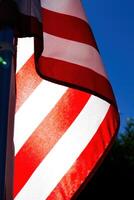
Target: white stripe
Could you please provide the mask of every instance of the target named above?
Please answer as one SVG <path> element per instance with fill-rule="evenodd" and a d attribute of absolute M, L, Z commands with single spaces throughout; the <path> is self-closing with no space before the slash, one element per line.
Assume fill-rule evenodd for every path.
<path fill-rule="evenodd" d="M 100 55 L 99 54 L 97 50 L 93 47 L 89 45 L 82 43 L 65 39 L 46 33 L 44 33 L 44 50 L 42 54 L 44 56 L 61 60 L 72 63 L 77 64 L 84 67 L 88 68 L 106 77 L 106 73 L 103 66 Z"/>
<path fill-rule="evenodd" d="M 17 153 L 22 146 L 26 141 L 32 133 L 38 127 L 40 123 L 44 118 L 50 111 L 55 105 L 56 103 L 62 96 L 67 89 L 66 87 L 62 86 L 46 81 L 42 81 L 39 85 L 30 96 L 24 103 L 18 111 L 15 116 L 15 126 L 14 135 L 15 149 L 15 153 Z"/>
<path fill-rule="evenodd" d="M 106 102 L 94 96 L 92 96 L 84 108 L 75 121 L 72 125 L 63 136 L 56 144 L 46 157 L 38 167 L 18 195 L 16 196 L 15 200 L 19 200 L 26 199 L 31 200 L 35 199 L 42 200 L 46 199 L 63 177 L 73 164 L 78 157 L 88 144 L 91 139 L 94 135 L 107 114 L 110 105 Z"/>
<path fill-rule="evenodd" d="M 33 38 L 26 38 L 22 39 L 23 38 L 19 39 L 18 38 L 17 53 L 17 73 L 20 69 L 33 54 L 34 50 L 34 47 Z"/>
<path fill-rule="evenodd" d="M 64 14 L 70 15 L 76 17 L 77 17 L 84 20 L 85 21 L 87 21 L 87 19 L 84 12 L 82 5 L 80 0 L 66 0 L 58 2 L 60 1 L 58 0 L 51 0 L 53 1 L 47 0 L 41 0 L 41 5 L 42 7 L 52 11 Z"/>

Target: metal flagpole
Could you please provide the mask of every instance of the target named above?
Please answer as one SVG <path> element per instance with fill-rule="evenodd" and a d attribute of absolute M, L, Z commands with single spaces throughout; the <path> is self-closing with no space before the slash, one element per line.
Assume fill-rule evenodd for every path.
<path fill-rule="evenodd" d="M 13 152 L 14 154 L 13 145 L 13 126 L 14 122 L 15 102 L 15 69 L 13 59 L 14 48 L 13 47 L 13 31 L 9 28 L 8 27 L 1 30 L 0 31 L 0 199 L 3 200 L 11 200 L 13 199 L 12 195 L 13 179 Z"/>

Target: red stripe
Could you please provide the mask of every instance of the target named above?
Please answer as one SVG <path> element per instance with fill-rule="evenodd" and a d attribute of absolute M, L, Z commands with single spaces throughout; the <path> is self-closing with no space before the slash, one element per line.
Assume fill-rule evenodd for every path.
<path fill-rule="evenodd" d="M 50 34 L 63 38 L 88 44 L 96 48 L 96 43 L 93 35 L 88 23 L 83 20 L 79 18 L 63 14 L 51 11 L 46 9 L 42 9 L 43 25 L 43 31 Z"/>
<path fill-rule="evenodd" d="M 83 182 L 84 182 L 87 177 L 91 176 L 92 171 L 93 171 L 100 159 L 102 159 L 102 156 L 108 147 L 110 142 L 115 135 L 115 131 L 117 130 L 118 125 L 118 121 L 117 114 L 112 106 L 111 106 L 105 118 L 99 128 L 90 142 L 81 154 L 74 164 L 67 173 L 62 179 L 57 186 L 52 192 L 47 199 L 48 200 L 68 200 L 72 198 L 72 197 L 79 188 Z"/>
<path fill-rule="evenodd" d="M 99 74 L 88 68 L 82 66 L 56 59 L 52 58 L 45 57 L 41 57 L 39 61 L 39 73 L 40 73 L 42 77 L 44 77 L 49 80 L 54 82 L 69 86 L 69 87 L 73 87 L 84 90 L 89 93 L 91 92 L 96 95 L 99 96 L 104 99 L 115 104 L 116 104 L 115 101 L 114 95 L 112 91 L 112 88 L 110 84 L 107 79 Z"/>
<path fill-rule="evenodd" d="M 63 96 L 52 110 L 46 117 L 39 126 L 34 132 L 21 149 L 16 156 L 15 161 L 14 187 L 14 196 L 18 195 L 17 194 L 22 188 L 28 180 L 37 167 L 47 154 L 69 127 L 73 122 L 75 119 L 79 114 L 87 102 L 90 96 L 90 94 L 89 94 L 72 89 L 68 89 L 68 90 Z"/>
<path fill-rule="evenodd" d="M 38 75 L 35 69 L 34 60 L 34 56 L 32 56 L 19 71 L 16 76 L 17 86 L 16 85 L 17 89 L 17 95 L 16 110 L 16 112 L 29 96 L 35 89 L 40 83 L 41 82 L 41 78 Z"/>

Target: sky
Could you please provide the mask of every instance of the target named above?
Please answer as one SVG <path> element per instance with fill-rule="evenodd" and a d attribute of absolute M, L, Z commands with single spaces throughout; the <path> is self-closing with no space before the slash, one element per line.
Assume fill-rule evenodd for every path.
<path fill-rule="evenodd" d="M 121 121 L 120 128 L 119 132 L 123 132 L 126 123 L 126 119 L 130 117 L 134 117 L 134 57 L 134 0 L 83 0 L 84 5 L 86 9 L 87 15 L 90 22 L 91 27 L 98 45 L 102 59 L 107 72 L 115 94 L 120 115 Z"/>

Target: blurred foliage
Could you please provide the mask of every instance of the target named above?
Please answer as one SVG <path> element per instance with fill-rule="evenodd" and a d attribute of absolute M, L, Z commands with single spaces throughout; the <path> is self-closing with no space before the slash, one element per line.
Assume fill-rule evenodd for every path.
<path fill-rule="evenodd" d="M 82 191 L 77 198 L 77 200 L 94 200 L 98 198 L 103 199 L 103 200 L 107 199 L 107 200 L 112 198 L 114 199 L 118 198 L 120 200 L 121 198 L 129 200 L 129 199 L 133 199 L 134 183 L 134 118 L 128 118 L 126 124 L 126 126 L 123 132 L 119 134 L 119 135 L 116 140 L 111 149 L 108 153 L 106 157 L 92 178 L 88 183 L 84 189 Z"/>

